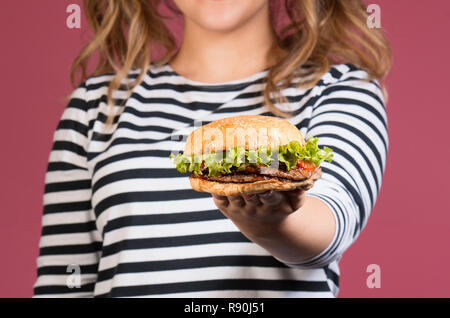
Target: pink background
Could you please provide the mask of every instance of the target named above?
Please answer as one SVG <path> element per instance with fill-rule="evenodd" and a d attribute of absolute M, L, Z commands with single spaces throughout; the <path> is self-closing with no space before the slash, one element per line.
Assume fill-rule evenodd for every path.
<path fill-rule="evenodd" d="M 357 241 L 344 255 L 341 265 L 342 276 L 340 297 L 450 297 L 450 275 L 448 269 L 450 262 L 449 236 L 450 232 L 450 145 L 448 141 L 450 120 L 449 94 L 450 62 L 450 45 L 448 41 L 450 28 L 450 2 L 446 0 L 419 1 L 401 0 L 375 0 L 367 2 L 381 5 L 382 24 L 387 30 L 394 52 L 394 67 L 388 79 L 389 98 L 388 109 L 390 133 L 390 151 L 382 190 L 368 225 Z M 45 172 L 54 130 L 66 104 L 63 98 L 71 92 L 68 75 L 71 63 L 90 34 L 87 25 L 83 20 L 82 29 L 68 29 L 65 25 L 67 6 L 72 3 L 82 4 L 80 0 L 3 0 L 0 15 L 2 90 L 2 110 L 0 121 L 2 153 L 0 157 L 2 170 L 1 183 L 0 264 L 0 297 L 28 297 L 32 295 L 32 286 L 35 280 Z M 381 289 L 369 289 L 366 285 L 368 264 L 378 264 L 381 268 Z M 178 25 L 177 38 L 182 35 Z"/>

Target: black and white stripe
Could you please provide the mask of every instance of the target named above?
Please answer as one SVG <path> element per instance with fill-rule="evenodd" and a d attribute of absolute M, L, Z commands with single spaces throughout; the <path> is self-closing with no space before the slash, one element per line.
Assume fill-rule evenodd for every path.
<path fill-rule="evenodd" d="M 344 251 L 353 243 L 366 223 L 380 190 L 388 145 L 387 122 L 383 96 L 377 81 L 367 81 L 368 73 L 349 64 L 336 65 L 312 88 L 306 90 L 290 87 L 283 91 L 290 105 L 277 105 L 281 108 L 290 107 L 295 115 L 288 120 L 296 125 L 306 137 L 318 136 L 321 144 L 334 149 L 334 161 L 323 164 L 323 176 L 308 193 L 324 201 L 334 213 L 337 223 L 337 231 L 331 245 L 318 256 L 301 264 L 284 264 L 242 235 L 234 225 L 217 210 L 209 194 L 196 192 L 191 189 L 187 176 L 179 174 L 168 157 L 171 151 L 183 149 L 183 140 L 194 128 L 194 121 L 210 122 L 221 118 L 243 114 L 271 115 L 263 103 L 262 91 L 267 69 L 243 79 L 217 84 L 206 84 L 187 79 L 175 73 L 168 64 L 158 67 L 152 66 L 139 86 L 135 89 L 123 108 L 115 107 L 116 116 L 113 127 L 105 127 L 108 110 L 106 103 L 107 86 L 113 74 L 91 77 L 74 91 L 55 133 L 47 170 L 37 280 L 34 286 L 35 296 L 158 297 L 331 297 L 337 296 L 339 285 L 338 261 Z M 81 273 L 81 288 L 69 288 L 67 266 L 79 264 Z M 118 91 L 113 94 L 118 106 L 126 97 L 125 91 Z M 139 70 L 132 70 L 129 77 L 135 78 Z"/>

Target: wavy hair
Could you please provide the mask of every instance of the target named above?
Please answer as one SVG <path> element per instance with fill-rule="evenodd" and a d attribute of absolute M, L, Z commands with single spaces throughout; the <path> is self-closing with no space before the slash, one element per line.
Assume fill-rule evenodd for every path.
<path fill-rule="evenodd" d="M 304 88 L 314 86 L 329 69 L 330 65 L 340 63 L 352 63 L 368 72 L 369 80 L 376 79 L 382 83 L 391 66 L 392 60 L 389 44 L 381 29 L 368 29 L 367 24 L 368 15 L 363 0 L 280 0 L 288 17 L 288 23 L 279 30 L 275 30 L 275 9 L 271 0 L 271 20 L 277 39 L 273 49 L 275 53 L 276 45 L 286 53 L 269 70 L 264 95 L 264 101 L 272 113 L 285 118 L 292 114 L 280 110 L 273 104 L 288 102 L 280 90 L 290 86 L 294 78 L 300 75 L 301 80 L 295 86 Z M 84 0 L 85 15 L 93 33 L 93 39 L 85 46 L 72 64 L 70 77 L 72 85 L 76 87 L 89 77 L 109 73 L 115 74 L 108 87 L 107 102 L 111 110 L 106 123 L 111 124 L 114 118 L 112 92 L 120 88 L 130 69 L 139 68 L 140 72 L 135 80 L 127 82 L 125 87 L 129 94 L 135 87 L 141 83 L 151 64 L 161 65 L 169 61 L 176 50 L 176 41 L 164 22 L 165 17 L 157 11 L 162 0 Z M 165 49 L 165 54 L 157 60 L 151 61 L 151 54 L 156 44 Z M 88 75 L 87 68 L 89 60 L 98 52 L 98 62 L 94 70 Z M 181 13 L 169 3 L 169 10 Z M 76 76 L 77 72 L 82 73 L 77 83 Z"/>

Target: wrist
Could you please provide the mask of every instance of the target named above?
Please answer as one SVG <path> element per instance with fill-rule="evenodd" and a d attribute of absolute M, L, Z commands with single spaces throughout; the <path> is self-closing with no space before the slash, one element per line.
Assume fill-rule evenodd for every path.
<path fill-rule="evenodd" d="M 302 228 L 298 221 L 300 210 L 297 211 L 288 215 L 276 222 L 253 222 L 245 226 L 242 225 L 238 226 L 241 231 L 248 239 L 262 247 L 278 260 L 284 263 L 299 263 L 315 255 L 316 251 L 306 242 L 303 242 L 302 233 Z"/>
<path fill-rule="evenodd" d="M 285 236 L 285 233 L 293 213 L 292 214 L 279 216 L 270 219 L 252 218 L 248 219 L 244 222 L 235 222 L 236 226 L 240 229 L 242 233 L 246 235 L 251 241 L 258 243 L 272 242 Z"/>

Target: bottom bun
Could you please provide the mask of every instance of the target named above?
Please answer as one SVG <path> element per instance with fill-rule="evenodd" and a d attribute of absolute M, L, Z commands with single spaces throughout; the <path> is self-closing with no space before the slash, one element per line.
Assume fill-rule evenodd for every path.
<path fill-rule="evenodd" d="M 276 178 L 273 178 L 265 180 L 248 183 L 230 183 L 211 181 L 203 179 L 200 177 L 196 177 L 190 176 L 190 183 L 193 189 L 197 191 L 226 196 L 242 194 L 247 194 L 267 191 L 269 190 L 286 191 L 301 188 L 306 191 L 312 187 L 314 183 L 314 179 L 312 178 L 300 181 L 289 181 L 291 180 L 282 181 Z"/>

